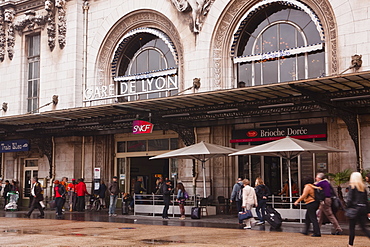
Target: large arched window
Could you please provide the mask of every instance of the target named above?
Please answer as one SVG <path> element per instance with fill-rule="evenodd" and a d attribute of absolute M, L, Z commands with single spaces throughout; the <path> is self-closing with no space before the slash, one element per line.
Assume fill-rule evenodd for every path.
<path fill-rule="evenodd" d="M 269 5 L 259 7 L 256 11 L 249 13 L 246 18 L 242 21 L 236 34 L 232 50 L 235 50 L 234 61 L 237 67 L 237 73 L 239 85 L 252 86 L 283 82 L 318 77 L 325 75 L 325 54 L 323 33 L 320 29 L 319 21 L 314 14 L 295 5 L 283 5 L 272 1 Z"/>
<path fill-rule="evenodd" d="M 147 28 L 141 28 L 132 31 L 125 36 L 116 51 L 115 59 L 117 62 L 113 64 L 114 70 L 114 79 L 117 83 L 118 95 L 122 95 L 121 100 L 128 101 L 143 99 L 163 97 L 169 96 L 178 92 L 177 69 L 177 55 L 174 46 L 167 36 L 158 30 Z"/>

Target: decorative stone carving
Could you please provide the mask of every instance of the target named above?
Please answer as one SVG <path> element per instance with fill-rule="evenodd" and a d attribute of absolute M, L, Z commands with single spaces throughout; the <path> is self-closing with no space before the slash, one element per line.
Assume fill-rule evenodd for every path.
<path fill-rule="evenodd" d="M 7 8 L 9 9 L 5 9 L 4 12 L 4 20 L 5 22 L 12 23 L 14 19 L 15 15 L 15 10 L 12 8 Z"/>
<path fill-rule="evenodd" d="M 190 8 L 192 17 L 193 23 L 192 31 L 195 33 L 199 33 L 201 29 L 205 17 L 209 11 L 210 7 L 214 0 L 171 0 L 173 4 L 176 8 L 178 11 L 183 12 L 188 11 Z"/>
<path fill-rule="evenodd" d="M 16 22 L 15 25 L 14 24 L 16 30 L 17 30 L 21 35 L 23 31 L 30 31 L 34 30 L 35 26 L 44 26 L 46 21 L 46 19 L 45 17 L 40 15 L 36 16 L 36 12 L 32 10 L 30 10 L 26 12 L 24 17 L 19 21 Z"/>
<path fill-rule="evenodd" d="M 3 62 L 5 57 L 5 49 L 6 41 L 5 30 L 5 26 L 3 14 L 3 12 L 0 8 L 0 62 Z"/>
<path fill-rule="evenodd" d="M 14 55 L 15 38 L 14 25 L 9 23 L 7 33 L 8 35 L 7 40 L 7 44 L 8 50 L 7 48 L 8 54 L 8 56 L 10 60 L 12 60 Z"/>
<path fill-rule="evenodd" d="M 45 9 L 47 12 L 46 20 L 47 24 L 48 43 L 48 46 L 52 52 L 55 47 L 56 29 L 55 17 L 54 6 L 54 2 L 51 0 L 45 0 Z"/>
<path fill-rule="evenodd" d="M 60 48 L 62 49 L 65 47 L 66 43 L 66 12 L 64 8 L 65 4 L 65 0 L 56 0 L 55 5 L 57 7 L 58 13 L 58 40 Z"/>

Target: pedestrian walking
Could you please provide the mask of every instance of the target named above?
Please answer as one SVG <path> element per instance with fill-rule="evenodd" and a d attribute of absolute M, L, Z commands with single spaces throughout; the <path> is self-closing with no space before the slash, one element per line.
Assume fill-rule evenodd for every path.
<path fill-rule="evenodd" d="M 62 181 L 61 179 L 60 184 L 64 186 L 65 187 L 65 191 L 68 191 L 68 183 L 69 185 L 68 181 L 68 177 L 62 177 Z M 65 203 L 67 199 L 67 196 L 64 196 L 63 199 L 63 205 L 62 210 L 65 206 Z"/>
<path fill-rule="evenodd" d="M 107 186 L 106 186 L 104 181 L 102 180 L 101 179 L 100 185 L 98 191 L 98 193 L 100 204 L 103 208 L 106 208 L 105 195 L 107 190 Z"/>
<path fill-rule="evenodd" d="M 255 183 L 255 190 L 257 198 L 258 206 L 256 206 L 256 212 L 258 219 L 259 217 L 259 222 L 256 224 L 259 225 L 264 224 L 265 222 L 265 218 L 266 206 L 268 198 L 271 194 L 269 188 L 265 185 L 263 180 L 259 177 L 257 177 Z"/>
<path fill-rule="evenodd" d="M 312 237 L 321 237 L 321 233 L 319 225 L 316 214 L 316 212 L 319 207 L 319 202 L 315 200 L 315 195 L 314 188 L 320 188 L 313 185 L 314 181 L 313 177 L 307 177 L 303 179 L 304 188 L 302 194 L 293 204 L 297 206 L 299 202 L 304 201 L 307 209 L 305 217 L 305 226 L 304 230 L 301 234 L 308 235 L 309 228 L 311 223 L 312 223 L 313 227 L 313 233 Z"/>
<path fill-rule="evenodd" d="M 242 199 L 243 197 L 242 207 L 246 209 L 247 210 L 251 210 L 253 206 L 258 206 L 258 203 L 256 194 L 254 189 L 250 186 L 250 182 L 248 179 L 244 179 L 243 182 L 243 187 L 244 185 Z M 253 220 L 254 222 L 253 216 L 252 218 L 246 219 L 245 221 L 246 227 L 245 225 L 244 229 L 251 229 L 252 223 Z"/>
<path fill-rule="evenodd" d="M 162 177 L 158 177 L 156 180 L 156 185 L 154 194 L 155 193 L 156 195 L 160 195 L 161 193 L 161 187 L 163 183 L 163 179 Z"/>
<path fill-rule="evenodd" d="M 85 195 L 91 195 L 87 192 L 86 185 L 83 178 L 80 178 L 76 186 L 77 202 L 77 211 L 80 212 L 84 212 L 85 210 Z"/>
<path fill-rule="evenodd" d="M 162 216 L 163 219 L 168 220 L 168 211 L 170 203 L 170 198 L 172 191 L 172 187 L 171 182 L 170 180 L 166 180 L 164 184 L 162 186 L 162 190 L 164 205 Z"/>
<path fill-rule="evenodd" d="M 185 202 L 187 198 L 186 197 L 187 192 L 186 192 L 184 187 L 182 183 L 178 183 L 177 186 L 177 195 L 176 200 L 179 204 L 180 213 L 181 215 L 180 219 L 183 220 L 185 219 Z"/>
<path fill-rule="evenodd" d="M 370 219 L 370 207 L 367 196 L 365 185 L 363 182 L 361 173 L 357 172 L 353 172 L 350 177 L 349 186 L 349 190 L 347 198 L 348 199 L 347 204 L 347 211 L 351 210 L 355 213 L 349 218 L 349 239 L 348 246 L 351 247 L 353 246 L 355 235 L 355 227 L 358 222 L 362 230 L 369 239 L 370 237 L 370 231 L 366 227 L 366 223 L 368 216 Z"/>
<path fill-rule="evenodd" d="M 232 192 L 230 198 L 230 203 L 234 202 L 234 200 L 236 205 L 237 211 L 238 213 L 242 211 L 242 194 L 244 186 L 243 187 L 243 182 L 242 178 L 238 178 L 237 182 L 234 184 Z M 241 220 L 239 220 L 239 224 L 243 224 L 243 221 Z"/>
<path fill-rule="evenodd" d="M 77 195 L 76 192 L 76 184 L 77 184 L 75 179 L 72 179 L 72 182 L 68 184 L 67 190 L 68 192 L 69 211 L 71 212 L 76 210 Z"/>
<path fill-rule="evenodd" d="M 63 204 L 65 200 L 66 192 L 64 185 L 61 184 L 59 180 L 55 180 L 54 183 L 54 194 L 56 206 L 56 210 L 57 218 L 61 218 L 63 214 L 62 212 Z"/>
<path fill-rule="evenodd" d="M 8 192 L 9 192 L 13 191 L 12 186 L 9 181 L 10 180 L 5 180 L 5 184 L 3 193 L 4 201 L 4 207 L 9 203 Z"/>
<path fill-rule="evenodd" d="M 343 231 L 338 222 L 335 216 L 332 211 L 331 204 L 332 206 L 332 201 L 331 197 L 333 196 L 332 193 L 330 182 L 326 179 L 325 178 L 325 174 L 323 173 L 318 173 L 315 178 L 316 182 L 315 185 L 322 188 L 323 192 L 324 190 L 325 197 L 324 201 L 320 201 L 319 212 L 319 226 L 321 227 L 323 220 L 324 214 L 333 225 L 336 231 L 331 234 L 333 235 L 341 235 Z"/>
<path fill-rule="evenodd" d="M 111 183 L 109 184 L 108 189 L 108 190 L 110 194 L 110 199 L 109 212 L 109 216 L 117 216 L 117 214 L 115 212 L 117 200 L 120 193 L 119 185 L 117 181 L 118 180 L 117 176 L 114 176 Z"/>
<path fill-rule="evenodd" d="M 28 212 L 25 216 L 29 218 L 34 210 L 35 209 L 39 209 L 40 213 L 39 218 L 44 218 L 44 212 L 43 208 L 40 203 L 40 201 L 43 201 L 43 190 L 41 185 L 36 177 L 33 177 L 31 181 L 32 185 L 31 190 L 31 196 L 32 200 L 30 208 Z"/>

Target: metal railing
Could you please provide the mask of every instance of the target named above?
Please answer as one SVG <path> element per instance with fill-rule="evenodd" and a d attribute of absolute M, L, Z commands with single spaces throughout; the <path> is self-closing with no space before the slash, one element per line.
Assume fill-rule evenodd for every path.
<path fill-rule="evenodd" d="M 134 194 L 133 199 L 134 197 L 134 216 L 138 213 L 151 214 L 153 217 L 157 214 L 162 214 L 163 208 L 164 206 L 163 195 L 159 195 L 152 193 L 154 194 Z M 175 194 L 171 195 L 170 194 L 171 200 L 169 211 L 169 215 L 175 216 L 175 214 L 179 214 L 178 204 L 180 203 L 176 201 L 177 196 Z M 185 208 L 189 208 L 194 207 L 196 205 L 200 203 L 201 197 L 197 196 L 190 196 L 185 202 Z M 190 212 L 190 209 L 186 210 L 186 212 Z"/>

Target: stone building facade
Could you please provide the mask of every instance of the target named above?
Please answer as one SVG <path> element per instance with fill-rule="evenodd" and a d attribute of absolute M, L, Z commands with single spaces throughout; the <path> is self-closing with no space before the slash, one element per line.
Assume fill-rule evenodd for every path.
<path fill-rule="evenodd" d="M 30 177 L 37 175 L 44 183 L 45 188 L 49 188 L 53 179 L 84 177 L 91 191 L 98 179 L 109 181 L 113 175 L 119 176 L 122 189 L 132 191 L 132 180 L 142 176 L 150 193 L 153 189 L 156 176 L 162 176 L 183 181 L 187 188 L 194 188 L 193 193 L 202 194 L 201 166 L 189 160 L 173 160 L 149 161 L 149 157 L 180 147 L 202 141 L 243 149 L 278 137 L 278 131 L 289 128 L 293 131 L 307 129 L 306 134 L 291 135 L 350 151 L 343 154 L 317 155 L 303 155 L 295 161 L 293 178 L 299 182 L 303 176 L 312 175 L 317 171 L 336 172 L 346 169 L 359 170 L 370 169 L 369 104 L 370 53 L 368 45 L 370 37 L 368 28 L 370 1 L 330 0 L 170 0 L 155 1 L 137 0 L 84 0 L 0 0 L 0 100 L 3 104 L 0 119 L 0 140 L 4 147 L 17 140 L 25 140 L 26 149 L 1 151 L 1 174 L 4 179 L 18 179 L 23 199 L 27 196 Z M 236 158 L 220 157 L 206 163 L 207 195 L 228 197 L 237 177 L 247 177 L 253 180 L 261 175 L 277 194 L 287 177 L 285 161 L 272 157 L 249 156 Z M 154 123 L 154 131 L 149 134 L 133 134 L 132 122 L 139 119 Z M 271 133 L 257 139 L 247 133 Z"/>

